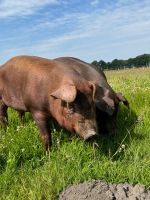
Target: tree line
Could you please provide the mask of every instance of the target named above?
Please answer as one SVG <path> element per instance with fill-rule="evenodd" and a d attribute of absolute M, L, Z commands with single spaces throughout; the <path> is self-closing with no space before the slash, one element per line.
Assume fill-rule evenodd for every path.
<path fill-rule="evenodd" d="M 128 68 L 133 68 L 146 67 L 150 67 L 150 54 L 142 54 L 144 55 L 140 55 L 134 58 L 130 58 L 126 60 L 123 60 L 115 59 L 111 62 L 106 62 L 103 60 L 96 61 L 98 60 L 96 60 L 91 63 L 96 66 L 96 67 L 101 69 L 104 70 L 108 69 L 109 70 L 121 69 Z"/>

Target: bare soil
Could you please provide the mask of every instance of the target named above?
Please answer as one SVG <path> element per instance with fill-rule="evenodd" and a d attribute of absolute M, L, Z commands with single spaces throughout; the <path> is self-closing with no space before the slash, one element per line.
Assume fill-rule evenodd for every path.
<path fill-rule="evenodd" d="M 121 184 L 110 184 L 103 181 L 95 180 L 94 181 L 81 183 L 82 184 L 72 185 L 70 186 L 64 191 L 59 195 L 59 200 L 127 200 L 150 200 L 150 190 L 146 190 L 145 186 L 137 184 L 138 185 L 132 185 L 127 183 Z"/>

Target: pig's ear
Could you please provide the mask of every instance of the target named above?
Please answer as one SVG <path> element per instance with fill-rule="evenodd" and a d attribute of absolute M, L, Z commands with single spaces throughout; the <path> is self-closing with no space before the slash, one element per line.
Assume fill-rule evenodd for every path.
<path fill-rule="evenodd" d="M 115 104 L 114 106 L 114 101 L 110 98 L 106 96 L 105 95 L 102 99 L 107 105 L 113 108 L 114 108 Z"/>
<path fill-rule="evenodd" d="M 74 101 L 76 97 L 77 93 L 76 87 L 73 85 L 66 84 L 64 85 L 63 85 L 58 89 L 52 93 L 50 95 L 54 97 L 62 100 L 69 103 Z"/>
<path fill-rule="evenodd" d="M 91 81 L 89 81 L 89 84 L 93 91 L 92 94 L 92 98 L 94 102 L 100 101 L 98 100 L 101 99 L 104 95 L 104 91 L 103 87 L 98 86 L 98 85 Z"/>
<path fill-rule="evenodd" d="M 117 97 L 120 102 L 124 102 L 122 103 L 129 108 L 129 103 L 126 98 L 122 95 L 123 94 L 119 92 L 115 94 L 117 95 Z"/>
<path fill-rule="evenodd" d="M 96 84 L 95 84 L 92 82 L 90 82 L 90 83 L 93 88 L 93 100 L 95 103 L 104 101 L 108 106 L 113 107 L 114 107 L 114 101 L 112 99 L 105 95 L 109 93 L 109 90 L 104 87 L 101 87 Z"/>
<path fill-rule="evenodd" d="M 96 103 L 96 107 L 100 110 L 107 113 L 108 115 L 112 116 L 115 110 L 115 108 L 114 101 L 110 98 L 106 96 L 104 96 L 101 100 Z"/>
<path fill-rule="evenodd" d="M 107 113 L 111 116 L 114 112 L 115 109 L 114 102 L 112 99 L 107 96 L 104 95 L 109 92 L 108 91 L 106 88 L 98 86 L 99 85 L 92 83 L 94 82 L 90 82 L 90 84 L 93 88 L 93 100 L 95 103 L 97 108 L 102 111 Z"/>

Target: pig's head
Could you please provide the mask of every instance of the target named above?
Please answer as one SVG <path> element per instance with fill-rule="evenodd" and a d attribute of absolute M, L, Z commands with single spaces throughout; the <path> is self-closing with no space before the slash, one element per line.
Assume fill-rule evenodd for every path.
<path fill-rule="evenodd" d="M 115 110 L 115 96 L 113 92 L 114 91 L 109 90 L 106 88 L 93 83 L 95 86 L 95 92 L 94 101 L 96 105 L 97 108 L 103 112 L 104 112 L 111 116 L 111 114 L 112 116 Z"/>
<path fill-rule="evenodd" d="M 95 95 L 95 85 L 86 80 L 82 80 L 75 83 L 71 83 L 73 84 L 67 83 L 63 84 L 56 90 L 52 93 L 50 95 L 50 107 L 51 113 L 58 123 L 69 131 L 78 133 L 81 137 L 85 140 L 92 138 L 97 135 L 96 113 L 96 108 L 95 103 L 93 98 Z"/>
<path fill-rule="evenodd" d="M 129 108 L 129 104 L 126 98 L 120 93 L 116 93 L 111 91 L 109 93 L 107 90 L 106 96 L 111 103 L 107 104 L 106 109 L 104 106 L 102 110 L 101 107 L 101 106 L 105 103 L 101 104 L 100 100 L 98 104 L 99 104 L 96 109 L 96 116 L 98 128 L 99 132 L 105 133 L 109 133 L 110 132 L 114 133 L 116 132 L 117 124 L 117 116 L 119 105 L 120 102 L 124 102 L 122 103 Z M 108 112 L 111 108 L 113 112 L 112 113 Z M 110 107 L 110 109 L 107 109 L 107 107 Z M 104 99 L 103 97 L 102 99 Z M 111 106 L 112 105 L 114 106 Z"/>
<path fill-rule="evenodd" d="M 117 112 L 120 101 L 121 102 L 128 107 L 129 107 L 129 104 L 127 100 L 122 94 L 123 93 L 117 93 L 112 90 L 111 87 L 108 89 L 104 87 L 97 85 L 96 86 L 95 99 L 96 107 L 103 112 L 104 112 L 111 116 L 115 114 Z"/>

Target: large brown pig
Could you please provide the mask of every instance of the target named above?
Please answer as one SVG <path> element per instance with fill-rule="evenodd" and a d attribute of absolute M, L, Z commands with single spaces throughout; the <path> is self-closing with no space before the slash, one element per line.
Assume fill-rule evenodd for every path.
<path fill-rule="evenodd" d="M 40 131 L 40 135 L 47 150 L 51 144 L 51 131 L 48 125 L 48 120 L 49 116 L 53 117 L 61 126 L 72 132 L 76 132 L 85 140 L 96 135 L 97 129 L 95 111 L 95 102 L 97 102 L 100 97 L 102 98 L 104 94 L 103 88 L 98 87 L 97 85 L 81 73 L 79 69 L 81 68 L 80 63 L 78 60 L 71 61 L 66 58 L 64 62 L 60 59 L 51 60 L 38 57 L 24 56 L 19 56 L 11 59 L 0 67 L 0 97 L 1 101 L 0 106 L 0 119 L 3 124 L 7 119 L 7 107 L 11 107 L 22 112 L 30 111 Z M 87 66 L 85 70 L 87 76 L 90 68 Z M 105 103 L 107 103 L 106 99 Z"/>

